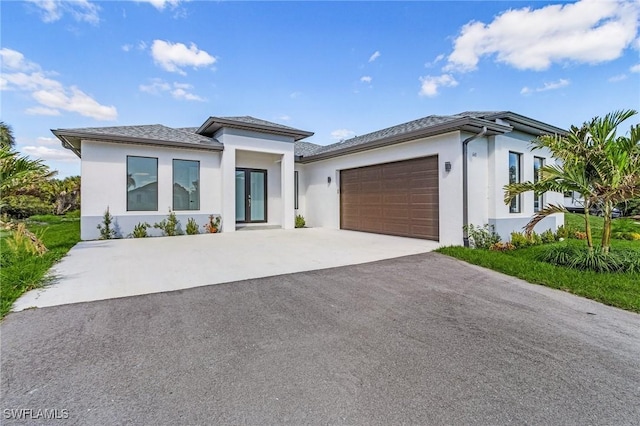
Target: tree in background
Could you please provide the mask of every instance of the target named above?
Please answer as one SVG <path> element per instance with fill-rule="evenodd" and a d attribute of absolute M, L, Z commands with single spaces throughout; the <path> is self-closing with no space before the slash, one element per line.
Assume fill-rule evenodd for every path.
<path fill-rule="evenodd" d="M 11 149 L 15 147 L 15 140 L 11 126 L 10 126 L 3 121 L 0 121 L 0 147 L 4 148 Z"/>

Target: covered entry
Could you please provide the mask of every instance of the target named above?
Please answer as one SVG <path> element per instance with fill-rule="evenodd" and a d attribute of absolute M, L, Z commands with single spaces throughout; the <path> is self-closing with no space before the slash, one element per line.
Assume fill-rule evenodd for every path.
<path fill-rule="evenodd" d="M 431 156 L 340 171 L 340 228 L 344 229 L 434 240 L 439 240 L 439 221 L 438 156 Z"/>

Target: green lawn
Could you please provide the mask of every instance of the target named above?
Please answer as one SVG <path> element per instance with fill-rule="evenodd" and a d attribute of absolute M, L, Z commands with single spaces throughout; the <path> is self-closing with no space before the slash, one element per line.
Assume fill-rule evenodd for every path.
<path fill-rule="evenodd" d="M 484 267 L 534 283 L 562 290 L 607 304 L 631 311 L 640 313 L 640 274 L 624 273 L 604 273 L 586 272 L 553 265 L 537 260 L 537 256 L 550 245 L 543 245 L 530 247 L 504 252 L 471 249 L 457 246 L 440 248 L 438 252 Z M 619 249 L 629 249 L 637 251 L 640 257 L 640 241 L 614 240 L 612 242 L 612 250 Z M 565 216 L 565 223 L 571 228 L 582 229 L 584 221 L 580 215 L 570 214 Z M 602 218 L 593 217 L 594 244 L 599 244 L 599 236 L 602 231 Z M 581 244 L 585 242 L 574 240 L 570 244 Z M 620 221 L 620 227 L 628 227 L 626 223 Z M 640 233 L 640 226 L 633 223 L 632 226 L 637 226 Z M 565 244 L 561 242 L 555 244 Z"/>
<path fill-rule="evenodd" d="M 27 228 L 41 238 L 49 251 L 40 257 L 24 253 L 15 254 L 8 248 L 6 240 L 7 234 L 3 233 L 0 239 L 0 318 L 4 317 L 9 311 L 15 300 L 25 292 L 34 288 L 40 287 L 46 284 L 47 278 L 46 273 L 54 263 L 61 259 L 80 239 L 80 227 L 79 216 L 76 212 L 63 216 L 33 216 L 27 222 Z"/>

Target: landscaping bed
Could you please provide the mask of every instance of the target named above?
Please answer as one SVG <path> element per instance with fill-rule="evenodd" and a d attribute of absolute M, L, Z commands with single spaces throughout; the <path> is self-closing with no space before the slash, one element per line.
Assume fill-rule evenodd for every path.
<path fill-rule="evenodd" d="M 534 283 L 562 290 L 609 305 L 640 313 L 640 272 L 621 272 L 609 273 L 579 270 L 562 266 L 557 266 L 540 260 L 543 253 L 552 247 L 564 245 L 583 246 L 585 241 L 570 238 L 564 241 L 518 248 L 514 250 L 498 251 L 494 250 L 465 248 L 457 246 L 440 248 L 437 252 Z M 622 251 L 636 255 L 640 258 L 640 241 L 613 238 L 611 248 L 611 252 Z M 628 220 L 620 222 L 617 229 L 615 219 L 613 229 L 614 235 L 622 235 L 621 227 L 625 229 L 624 233 L 633 233 L 640 232 L 640 224 Z M 566 214 L 565 224 L 570 233 L 583 227 L 583 217 L 577 214 Z M 596 235 L 602 227 L 602 218 L 591 217 L 592 229 Z M 599 244 L 598 240 L 594 238 L 594 244 Z"/>

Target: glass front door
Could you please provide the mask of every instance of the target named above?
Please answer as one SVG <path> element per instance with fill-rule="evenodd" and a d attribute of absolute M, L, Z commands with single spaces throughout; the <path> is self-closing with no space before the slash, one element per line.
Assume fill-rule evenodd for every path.
<path fill-rule="evenodd" d="M 245 169 L 236 169 L 236 222 L 244 223 L 255 222 L 267 222 L 267 170 Z"/>

